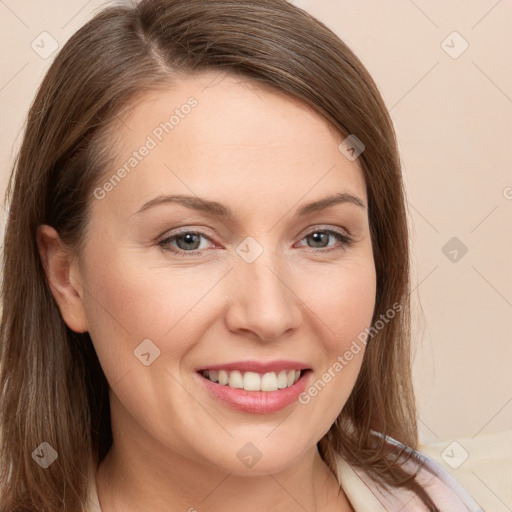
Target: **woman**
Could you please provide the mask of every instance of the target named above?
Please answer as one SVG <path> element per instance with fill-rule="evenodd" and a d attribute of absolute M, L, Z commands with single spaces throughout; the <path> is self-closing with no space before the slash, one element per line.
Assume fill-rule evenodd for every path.
<path fill-rule="evenodd" d="M 32 105 L 9 191 L 10 210 L 5 239 L 1 366 L 2 456 L 0 498 L 2 511 L 229 510 L 313 510 L 332 511 L 481 510 L 438 465 L 418 454 L 409 351 L 409 277 L 407 229 L 399 159 L 391 121 L 373 81 L 355 55 L 324 25 L 284 0 L 144 0 L 136 6 L 108 7 L 98 14 L 67 42 L 50 68 Z"/>

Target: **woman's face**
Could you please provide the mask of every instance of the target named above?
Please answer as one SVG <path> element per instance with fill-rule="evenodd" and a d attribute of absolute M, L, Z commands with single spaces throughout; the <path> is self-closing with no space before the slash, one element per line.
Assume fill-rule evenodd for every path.
<path fill-rule="evenodd" d="M 123 433 L 114 441 L 148 457 L 156 464 L 173 454 L 237 473 L 261 473 L 280 471 L 298 459 L 326 433 L 345 404 L 359 372 L 364 349 L 354 350 L 354 340 L 371 322 L 377 288 L 366 204 L 365 182 L 357 161 L 351 161 L 337 148 L 343 139 L 319 116 L 299 101 L 242 79 L 205 73 L 190 77 L 164 92 L 147 95 L 119 120 L 112 149 L 118 157 L 93 195 L 85 247 L 73 277 L 81 298 L 89 332 L 110 387 L 113 429 Z M 344 200 L 323 205 L 305 206 L 337 195 Z M 200 371 L 210 369 L 209 377 L 223 383 L 209 381 Z M 298 380 L 288 370 L 304 370 Z"/>

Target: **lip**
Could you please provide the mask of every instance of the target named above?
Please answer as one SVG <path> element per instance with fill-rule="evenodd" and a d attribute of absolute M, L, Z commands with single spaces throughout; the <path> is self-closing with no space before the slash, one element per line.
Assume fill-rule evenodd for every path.
<path fill-rule="evenodd" d="M 298 404 L 298 397 L 306 388 L 312 374 L 312 370 L 306 370 L 301 375 L 299 379 L 291 386 L 286 388 L 268 392 L 262 391 L 247 391 L 243 389 L 232 388 L 227 385 L 222 385 L 213 382 L 199 373 L 196 373 L 197 377 L 209 393 L 212 396 L 221 403 L 239 411 L 254 414 L 270 414 L 281 410 L 293 404 Z M 227 369 L 226 366 L 219 366 L 220 369 Z M 241 369 L 239 366 L 233 369 Z M 213 366 L 208 369 L 216 369 Z"/>
<path fill-rule="evenodd" d="M 282 370 L 306 370 L 311 368 L 307 364 L 299 361 L 287 360 L 278 360 L 266 362 L 250 360 L 204 366 L 195 370 L 198 372 L 205 370 L 230 370 L 248 371 L 262 374 L 272 372 L 278 372 Z"/>

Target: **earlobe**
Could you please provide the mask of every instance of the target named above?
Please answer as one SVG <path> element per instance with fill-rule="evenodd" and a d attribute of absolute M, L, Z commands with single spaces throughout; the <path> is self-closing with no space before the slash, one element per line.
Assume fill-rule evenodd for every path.
<path fill-rule="evenodd" d="M 83 293 L 77 262 L 72 252 L 64 245 L 55 229 L 48 225 L 40 225 L 37 230 L 37 246 L 50 290 L 58 305 L 63 319 L 67 326 L 75 332 L 84 332 L 88 331 L 87 317 L 82 299 Z"/>

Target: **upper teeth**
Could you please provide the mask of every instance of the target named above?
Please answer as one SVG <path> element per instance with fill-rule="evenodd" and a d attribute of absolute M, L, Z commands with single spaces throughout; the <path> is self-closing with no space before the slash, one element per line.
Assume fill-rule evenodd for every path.
<path fill-rule="evenodd" d="M 229 370 L 206 370 L 201 373 L 207 378 L 213 382 L 217 382 L 222 385 L 227 385 L 234 388 L 242 389 L 249 391 L 276 391 L 279 389 L 283 389 L 292 385 L 300 378 L 301 370 L 282 370 L 277 375 L 275 371 L 263 374 L 248 371 L 243 373 L 237 370 L 227 371 Z"/>

